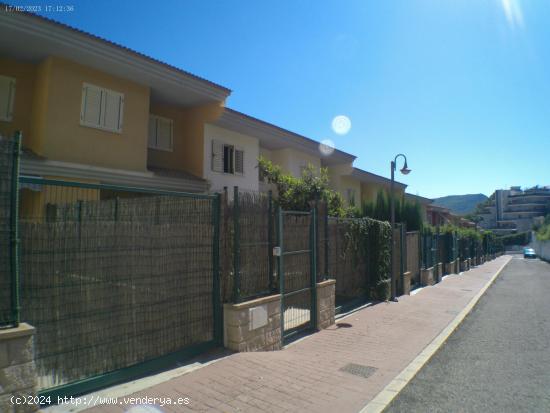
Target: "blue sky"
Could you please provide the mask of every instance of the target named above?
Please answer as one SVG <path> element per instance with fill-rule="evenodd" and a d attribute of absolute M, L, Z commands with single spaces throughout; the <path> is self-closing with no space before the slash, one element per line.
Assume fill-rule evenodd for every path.
<path fill-rule="evenodd" d="M 310 1 L 298 0 L 258 1 L 227 1 L 183 0 L 148 2 L 129 1 L 67 1 L 76 7 L 73 13 L 44 13 L 49 17 L 107 38 L 233 89 L 228 106 L 318 140 L 332 139 L 337 148 L 358 155 L 355 166 L 389 177 L 389 162 L 399 151 L 407 154 L 413 173 L 399 179 L 409 185 L 409 192 L 429 197 L 480 192 L 489 195 L 494 189 L 512 185 L 550 185 L 550 2 L 538 0 L 398 0 L 386 1 L 374 0 Z M 332 117 L 343 114 L 351 118 L 352 128 L 344 137 L 331 130 Z M 11 4 L 31 4 L 27 1 L 12 1 Z M 56 3 L 35 1 L 43 5 Z"/>

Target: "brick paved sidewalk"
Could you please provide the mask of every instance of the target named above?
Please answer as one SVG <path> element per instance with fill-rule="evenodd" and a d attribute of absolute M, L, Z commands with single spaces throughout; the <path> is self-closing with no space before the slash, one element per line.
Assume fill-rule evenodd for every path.
<path fill-rule="evenodd" d="M 233 354 L 203 368 L 170 380 L 134 394 L 137 397 L 190 397 L 191 403 L 187 406 L 164 406 L 158 410 L 165 412 L 205 411 L 220 412 L 287 412 L 358 412 L 415 358 L 454 318 L 511 257 L 503 256 L 460 275 L 451 275 L 435 286 L 423 289 L 413 296 L 402 296 L 397 303 L 380 303 L 359 311 L 337 322 L 335 326 L 312 335 L 280 351 L 272 352 Z M 376 369 L 368 379 L 339 370 L 349 363 L 371 366 Z M 130 406 L 100 406 L 86 412 L 126 412 Z"/>

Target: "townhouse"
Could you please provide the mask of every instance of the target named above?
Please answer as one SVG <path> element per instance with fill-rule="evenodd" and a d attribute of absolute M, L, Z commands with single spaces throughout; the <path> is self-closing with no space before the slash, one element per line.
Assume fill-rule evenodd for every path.
<path fill-rule="evenodd" d="M 21 165 L 22 174 L 53 178 L 191 192 L 221 191 L 223 187 L 237 186 L 247 191 L 266 191 L 267 187 L 258 174 L 257 157 L 263 156 L 297 177 L 307 165 L 328 168 L 331 187 L 340 192 L 350 206 L 374 198 L 380 189 L 389 190 L 389 179 L 353 167 L 356 156 L 337 150 L 327 156 L 320 151 L 319 142 L 225 107 L 225 102 L 231 91 L 224 87 L 109 41 L 45 18 L 30 14 L 9 12 L 2 9 L 0 13 L 0 136 L 11 136 L 17 130 L 22 131 L 24 150 Z M 21 203 L 23 211 L 36 214 L 56 196 L 40 188 L 23 188 Z M 93 190 L 74 190 L 65 201 L 107 199 L 116 194 Z M 403 195 L 406 186 L 396 182 L 396 193 Z"/>

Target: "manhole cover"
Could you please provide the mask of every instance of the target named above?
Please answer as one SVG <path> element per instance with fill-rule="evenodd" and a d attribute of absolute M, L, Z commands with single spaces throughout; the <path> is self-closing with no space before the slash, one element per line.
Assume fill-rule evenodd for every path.
<path fill-rule="evenodd" d="M 360 377 L 367 378 L 371 376 L 377 369 L 377 368 L 370 366 L 361 365 L 359 364 L 350 363 L 339 369 L 340 370 Z"/>

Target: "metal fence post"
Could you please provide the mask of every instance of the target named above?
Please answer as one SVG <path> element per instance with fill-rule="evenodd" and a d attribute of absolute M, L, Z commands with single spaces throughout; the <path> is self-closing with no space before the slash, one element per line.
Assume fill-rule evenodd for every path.
<path fill-rule="evenodd" d="M 273 217 L 273 199 L 272 192 L 270 189 L 268 192 L 268 250 L 267 252 L 268 256 L 269 290 L 272 292 L 276 291 L 276 287 L 275 283 L 273 263 L 273 249 L 274 245 L 273 240 L 273 226 L 274 222 Z"/>
<path fill-rule="evenodd" d="M 324 244 L 325 242 L 324 251 L 324 265 L 325 263 L 324 280 L 329 279 L 329 215 L 328 204 L 325 200 L 324 215 L 324 233 L 325 237 Z"/>
<path fill-rule="evenodd" d="M 279 289 L 281 308 L 281 314 L 280 318 L 281 324 L 281 337 L 283 337 L 284 331 L 284 267 L 283 258 L 284 260 L 283 225 L 283 211 L 280 205 L 277 210 L 277 245 L 279 249 L 279 254 L 277 258 L 277 263 L 279 282 Z"/>
<path fill-rule="evenodd" d="M 213 303 L 214 329 L 213 334 L 214 342 L 219 345 L 223 345 L 223 331 L 222 312 L 220 290 L 220 259 L 219 255 L 220 251 L 220 214 L 221 194 L 218 193 L 212 201 L 213 242 L 212 251 L 213 275 Z"/>
<path fill-rule="evenodd" d="M 15 327 L 19 326 L 20 318 L 20 298 L 19 249 L 19 185 L 20 159 L 22 134 L 19 130 L 14 134 L 13 147 L 12 173 L 11 196 L 10 227 L 11 237 L 11 252 L 10 256 L 11 264 L 11 293 L 12 321 Z"/>
<path fill-rule="evenodd" d="M 234 251 L 233 260 L 234 258 L 233 267 L 234 278 L 233 289 L 233 302 L 236 303 L 240 302 L 241 297 L 240 290 L 240 244 L 240 221 L 239 198 L 239 190 L 237 186 L 234 186 L 233 209 L 233 218 L 234 232 L 233 230 L 234 240 L 233 247 Z"/>
<path fill-rule="evenodd" d="M 311 211 L 310 247 L 311 270 L 310 284 L 311 282 L 311 304 L 310 315 L 311 324 L 312 328 L 317 329 L 317 257 L 317 205 L 316 203 Z"/>

